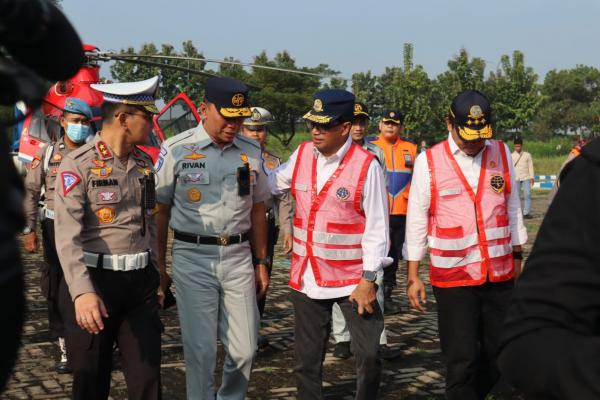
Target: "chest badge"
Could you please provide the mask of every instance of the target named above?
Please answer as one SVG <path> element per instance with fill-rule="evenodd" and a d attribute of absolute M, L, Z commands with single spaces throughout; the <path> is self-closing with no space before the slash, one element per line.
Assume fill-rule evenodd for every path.
<path fill-rule="evenodd" d="M 151 169 L 148 167 L 144 167 L 146 168 L 139 168 L 137 169 L 140 174 L 147 176 L 149 176 L 151 172 Z"/>
<path fill-rule="evenodd" d="M 105 167 L 103 168 L 91 168 L 90 171 L 95 175 L 99 177 L 105 178 L 110 176 L 112 172 L 112 167 Z"/>
<path fill-rule="evenodd" d="M 248 163 L 249 161 L 247 154 L 243 153 L 241 153 L 240 156 L 240 160 L 244 163 Z"/>
<path fill-rule="evenodd" d="M 104 168 L 106 166 L 106 162 L 101 160 L 94 159 L 93 161 L 92 159 L 92 163 L 95 167 L 100 168 Z"/>
<path fill-rule="evenodd" d="M 58 161 L 62 160 L 62 155 L 59 153 L 58 153 L 54 155 L 53 158 L 54 161 Z"/>
<path fill-rule="evenodd" d="M 491 168 L 495 168 L 497 166 L 496 162 L 492 160 L 491 162 L 490 160 L 489 167 Z"/>
<path fill-rule="evenodd" d="M 350 192 L 347 188 L 343 187 L 341 187 L 336 190 L 336 196 L 338 199 L 343 201 L 348 200 L 348 199 L 350 196 Z"/>
<path fill-rule="evenodd" d="M 99 195 L 99 199 L 102 201 L 111 201 L 115 200 L 116 196 L 116 192 L 112 192 L 109 191 L 105 192 L 100 192 Z"/>
<path fill-rule="evenodd" d="M 490 185 L 492 188 L 496 193 L 500 193 L 504 191 L 505 185 L 505 180 L 503 176 L 502 175 L 498 175 L 496 174 L 491 177 L 490 181 Z"/>
<path fill-rule="evenodd" d="M 189 201 L 192 202 L 199 202 L 201 199 L 202 196 L 201 191 L 195 188 L 192 188 L 188 190 L 187 195 Z"/>
<path fill-rule="evenodd" d="M 116 210 L 115 212 L 114 208 L 108 207 L 103 207 L 96 212 L 96 214 L 98 221 L 102 224 L 106 224 L 111 223 L 113 222 L 116 215 Z"/>

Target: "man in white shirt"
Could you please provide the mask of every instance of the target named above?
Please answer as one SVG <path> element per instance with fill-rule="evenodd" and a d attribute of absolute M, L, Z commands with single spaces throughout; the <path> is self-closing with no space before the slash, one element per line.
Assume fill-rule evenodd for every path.
<path fill-rule="evenodd" d="M 500 329 L 514 285 L 514 279 L 520 274 L 522 257 L 521 246 L 528 238 L 523 224 L 513 166 L 508 148 L 500 141 L 492 140 L 491 109 L 488 100 L 480 92 L 469 90 L 460 94 L 453 100 L 448 118 L 449 138 L 421 154 L 416 160 L 408 206 L 406 239 L 403 256 L 408 260 L 408 275 L 407 294 L 412 307 L 423 312 L 426 299 L 425 287 L 418 273 L 419 262 L 429 248 L 430 260 L 430 278 L 437 304 L 440 341 L 446 365 L 446 398 L 450 400 L 484 399 L 499 377 L 496 362 Z"/>
<path fill-rule="evenodd" d="M 295 309 L 296 373 L 299 399 L 322 398 L 322 367 L 331 325 L 331 312 L 334 302 L 339 305 L 348 324 L 357 365 L 357 399 L 374 399 L 377 395 L 381 374 L 381 362 L 378 356 L 379 341 L 383 326 L 383 314 L 376 301 L 376 280 L 378 272 L 392 261 L 387 256 L 389 248 L 386 189 L 382 169 L 374 156 L 352 142 L 349 133 L 353 116 L 354 96 L 345 90 L 327 89 L 315 94 L 313 107 L 304 117 L 308 124 L 313 141 L 302 144 L 282 166 L 269 177 L 272 193 L 276 196 L 290 189 L 296 201 L 296 212 L 294 220 L 294 241 L 290 273 L 291 298 Z"/>
<path fill-rule="evenodd" d="M 515 188 L 518 195 L 523 190 L 524 203 L 523 210 L 523 217 L 526 219 L 531 219 L 531 189 L 533 186 L 535 176 L 531 154 L 522 150 L 523 142 L 522 138 L 518 137 L 513 140 L 514 146 L 514 152 L 511 154 L 512 160 L 516 175 L 516 184 Z"/>

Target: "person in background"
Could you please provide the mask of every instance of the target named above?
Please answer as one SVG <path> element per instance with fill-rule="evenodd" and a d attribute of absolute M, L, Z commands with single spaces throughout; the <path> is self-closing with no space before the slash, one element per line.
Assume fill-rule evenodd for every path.
<path fill-rule="evenodd" d="M 513 164 L 516 174 L 516 185 L 515 190 L 519 193 L 523 191 L 524 202 L 523 211 L 523 216 L 525 219 L 529 219 L 533 218 L 531 214 L 531 190 L 533 186 L 535 178 L 533 164 L 531 154 L 523 150 L 523 142 L 522 138 L 518 137 L 513 140 L 514 146 L 514 150 L 511 155 Z"/>

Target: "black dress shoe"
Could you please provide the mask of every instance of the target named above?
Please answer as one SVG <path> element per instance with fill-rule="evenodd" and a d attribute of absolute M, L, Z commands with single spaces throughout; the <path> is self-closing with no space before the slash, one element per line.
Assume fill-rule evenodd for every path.
<path fill-rule="evenodd" d="M 389 297 L 384 300 L 384 314 L 387 315 L 394 315 L 400 313 L 401 309 L 401 308 L 400 304 L 396 302 Z"/>
<path fill-rule="evenodd" d="M 533 216 L 530 214 L 526 214 L 522 217 L 525 219 L 533 219 Z"/>
<path fill-rule="evenodd" d="M 347 358 L 351 357 L 352 353 L 350 349 L 350 344 L 349 340 L 344 342 L 340 342 L 336 344 L 333 354 L 333 357 L 341 359 L 347 359 Z"/>
<path fill-rule="evenodd" d="M 261 335 L 259 335 L 257 345 L 258 349 L 262 349 L 268 346 L 269 345 L 269 341 L 265 336 Z"/>
<path fill-rule="evenodd" d="M 381 359 L 388 360 L 394 360 L 400 357 L 402 353 L 401 349 L 397 348 L 393 348 L 385 344 L 380 344 L 379 351 L 379 355 Z"/>
<path fill-rule="evenodd" d="M 66 361 L 60 361 L 56 363 L 55 368 L 57 373 L 60 374 L 68 374 L 72 372 L 68 366 Z"/>

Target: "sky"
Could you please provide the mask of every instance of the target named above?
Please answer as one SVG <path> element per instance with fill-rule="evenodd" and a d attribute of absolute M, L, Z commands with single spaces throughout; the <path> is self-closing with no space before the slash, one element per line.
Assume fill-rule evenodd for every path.
<path fill-rule="evenodd" d="M 466 48 L 470 55 L 483 58 L 487 65 L 486 75 L 498 67 L 501 55 L 520 50 L 525 54 L 525 64 L 534 68 L 541 80 L 549 70 L 572 68 L 579 64 L 600 67 L 599 39 L 600 35 L 600 2 L 596 0 L 381 0 L 364 1 L 348 0 L 257 0 L 253 1 L 223 0 L 204 1 L 198 0 L 105 0 L 93 2 L 88 0 L 62 0 L 61 6 L 85 43 L 93 44 L 105 51 L 117 51 L 132 45 L 137 51 L 143 43 L 152 42 L 156 44 L 169 43 L 180 49 L 183 41 L 190 40 L 208 58 L 222 58 L 232 56 L 245 62 L 251 62 L 254 56 L 265 50 L 270 58 L 282 50 L 287 50 L 300 66 L 313 67 L 323 62 L 349 79 L 353 73 L 370 71 L 379 75 L 389 66 L 401 66 L 403 62 L 403 44 L 409 42 L 414 45 L 414 64 L 422 64 L 431 79 L 447 69 L 447 61 L 457 54 L 461 48 Z M 101 74 L 109 76 L 108 69 L 105 65 Z"/>

